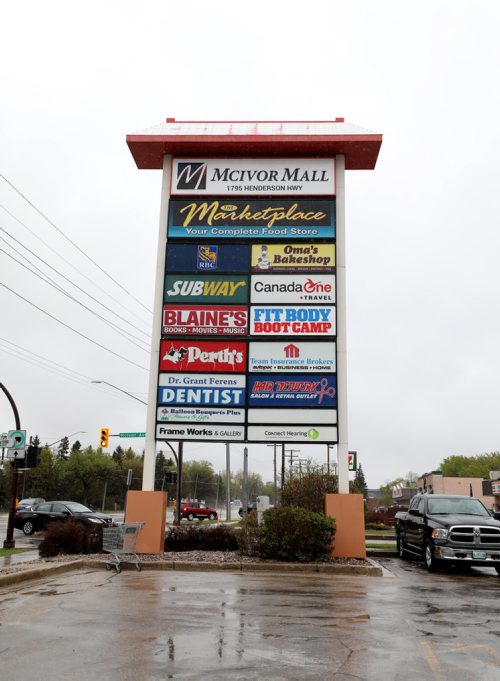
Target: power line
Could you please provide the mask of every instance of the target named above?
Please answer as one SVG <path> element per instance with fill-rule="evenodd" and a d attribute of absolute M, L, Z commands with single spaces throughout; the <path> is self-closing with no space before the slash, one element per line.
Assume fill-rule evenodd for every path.
<path fill-rule="evenodd" d="M 89 293 L 42 258 L 24 244 L 3 227 L 0 227 L 1 231 L 27 251 L 34 257 L 41 261 L 49 268 L 70 284 L 86 295 L 92 300 L 101 306 L 109 312 L 131 326 L 149 339 L 152 337 L 149 334 L 114 311 Z M 26 257 L 22 255 L 10 244 L 4 239 L 3 239 L 5 243 L 38 270 L 45 276 L 48 278 L 48 276 Z M 130 334 L 130 335 L 138 340 L 138 338 Z"/>
<path fill-rule="evenodd" d="M 97 346 L 115 356 L 133 365 L 148 372 L 148 368 L 144 367 L 121 355 L 115 352 L 75 329 L 51 314 L 9 287 L 4 283 L 0 281 L 0 285 L 2 286 L 19 298 L 23 300 L 27 303 L 55 321 Z"/>
<path fill-rule="evenodd" d="M 128 331 L 110 321 L 87 306 L 56 284 L 51 281 L 42 274 L 42 275 L 32 270 L 26 265 L 4 250 L 0 248 L 0 252 L 6 255 L 19 265 L 24 268 L 32 274 L 51 286 L 60 293 L 79 305 L 102 321 L 104 323 L 114 330 L 122 332 L 123 338 L 145 352 L 149 352 L 149 348 L 140 345 L 134 341 L 127 337 Z M 138 340 L 142 343 L 145 342 L 135 337 Z M 0 238 L 5 242 L 5 241 L 1 236 Z"/>
<path fill-rule="evenodd" d="M 141 321 L 139 316 L 130 310 L 116 298 L 97 283 L 74 265 L 66 258 L 58 252 L 22 221 L 20 220 L 1 203 L 0 207 L 11 217 L 29 232 L 47 248 L 79 274 L 85 279 L 125 310 Z"/>

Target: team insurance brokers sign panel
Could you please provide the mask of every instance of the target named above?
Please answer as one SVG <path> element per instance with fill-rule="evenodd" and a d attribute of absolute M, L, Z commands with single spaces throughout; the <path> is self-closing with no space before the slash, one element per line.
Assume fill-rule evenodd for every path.
<path fill-rule="evenodd" d="M 169 207 L 157 415 L 157 438 L 182 440 L 336 442 L 336 433 L 335 192 L 335 167 L 333 159 L 174 159 Z"/>

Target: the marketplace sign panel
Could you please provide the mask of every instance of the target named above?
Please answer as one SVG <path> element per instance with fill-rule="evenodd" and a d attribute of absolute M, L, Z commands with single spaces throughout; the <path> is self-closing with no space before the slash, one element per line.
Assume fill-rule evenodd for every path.
<path fill-rule="evenodd" d="M 171 183 L 171 195 L 216 195 L 220 196 L 235 195 L 323 196 L 335 196 L 335 160 L 331 158 L 317 158 L 313 159 L 297 158 L 226 158 L 186 159 L 174 158 L 172 162 Z"/>
<path fill-rule="evenodd" d="M 336 226 L 335 163 L 332 158 L 307 159 L 211 158 L 207 159 L 173 159 L 167 223 L 165 227 L 166 249 L 156 415 L 157 440 L 337 443 L 336 280 Z"/>

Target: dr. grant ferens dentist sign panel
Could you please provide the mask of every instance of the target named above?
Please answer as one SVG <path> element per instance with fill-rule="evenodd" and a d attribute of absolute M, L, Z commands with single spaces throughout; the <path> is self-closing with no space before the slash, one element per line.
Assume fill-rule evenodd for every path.
<path fill-rule="evenodd" d="M 157 438 L 184 440 L 323 442 L 337 442 L 335 190 L 335 164 L 334 159 L 173 159 L 167 230 L 166 267 L 163 291 L 163 312 L 157 400 Z"/>

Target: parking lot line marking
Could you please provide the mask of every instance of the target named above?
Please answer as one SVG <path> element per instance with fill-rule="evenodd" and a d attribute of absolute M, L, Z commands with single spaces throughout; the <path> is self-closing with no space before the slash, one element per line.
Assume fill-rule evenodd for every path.
<path fill-rule="evenodd" d="M 430 643 L 426 641 L 421 642 L 421 647 L 426 660 L 434 675 L 435 681 L 446 681 L 443 671 L 444 671 L 439 661 L 436 656 L 432 647 Z"/>
<path fill-rule="evenodd" d="M 488 653 L 493 657 L 497 665 L 500 665 L 500 656 L 496 650 L 490 646 L 486 644 L 456 644 L 445 647 L 447 651 L 455 651 L 479 649 L 485 650 Z"/>

